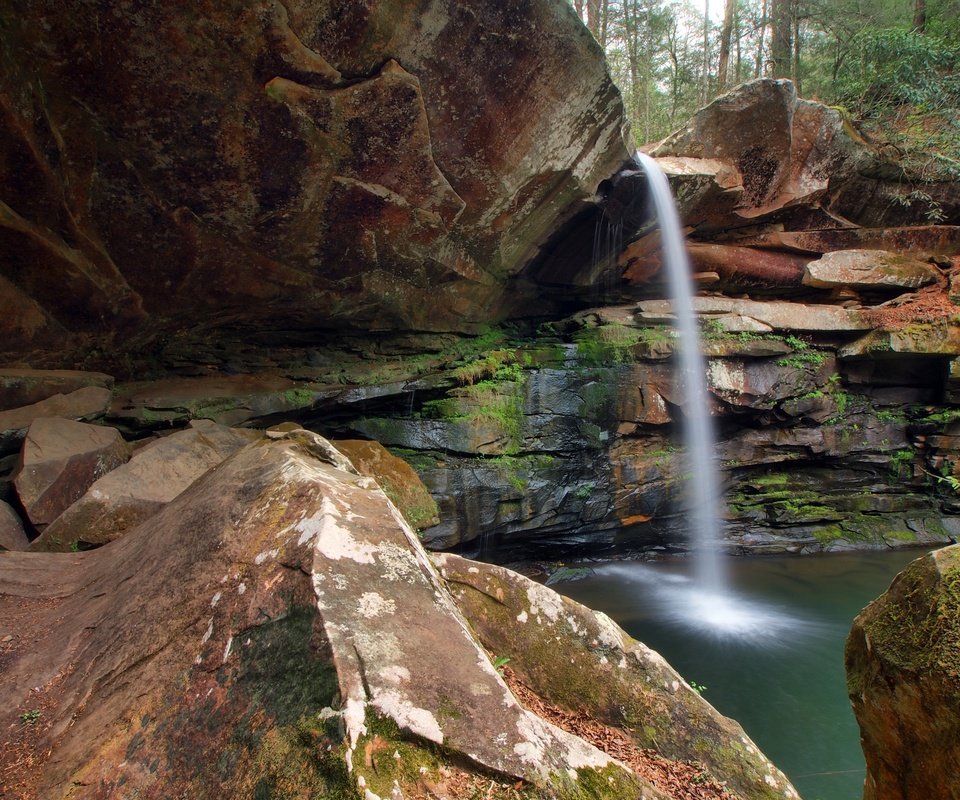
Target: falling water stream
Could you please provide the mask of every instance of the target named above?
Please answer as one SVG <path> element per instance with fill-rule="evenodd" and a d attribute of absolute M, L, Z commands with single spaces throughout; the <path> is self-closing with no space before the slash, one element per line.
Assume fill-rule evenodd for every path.
<path fill-rule="evenodd" d="M 566 594 L 608 614 L 635 636 L 658 649 L 692 681 L 707 683 L 710 700 L 743 723 L 765 751 L 793 777 L 802 793 L 813 800 L 848 800 L 858 795 L 864 772 L 854 723 L 846 698 L 842 661 L 843 639 L 853 616 L 911 556 L 907 554 L 855 554 L 823 560 L 809 558 L 725 560 L 722 552 L 721 489 L 714 457 L 715 439 L 708 403 L 706 372 L 693 305 L 693 282 L 678 214 L 667 179 L 653 159 L 638 153 L 656 211 L 678 335 L 677 379 L 684 389 L 683 418 L 687 487 L 684 507 L 693 554 L 689 561 L 617 562 L 595 566 L 592 577 L 556 587 Z"/>
<path fill-rule="evenodd" d="M 694 285 L 676 205 L 667 179 L 654 159 L 638 152 L 635 157 L 645 172 L 660 231 L 663 263 L 668 276 L 672 309 L 678 336 L 678 380 L 684 389 L 683 426 L 686 461 L 684 468 L 687 475 L 684 513 L 687 517 L 693 558 L 694 580 L 663 587 L 663 592 L 670 595 L 668 606 L 676 623 L 715 638 L 741 639 L 759 635 L 767 636 L 796 625 L 796 620 L 736 593 L 730 588 L 722 550 L 721 493 L 719 474 L 714 457 L 716 439 L 708 402 L 706 370 L 694 307 Z"/>
<path fill-rule="evenodd" d="M 721 530 L 719 509 L 720 485 L 714 458 L 715 435 L 708 405 L 705 361 L 702 355 L 698 327 L 693 305 L 694 287 L 678 213 L 668 181 L 654 159 L 641 152 L 636 157 L 647 176 L 650 195 L 654 205 L 661 234 L 663 263 L 668 275 L 673 313 L 679 338 L 679 379 L 684 389 L 684 432 L 688 474 L 687 511 L 695 554 L 696 573 L 701 615 L 717 616 L 717 622 L 722 623 L 729 616 L 720 606 L 725 605 L 728 594 L 720 552 Z"/>

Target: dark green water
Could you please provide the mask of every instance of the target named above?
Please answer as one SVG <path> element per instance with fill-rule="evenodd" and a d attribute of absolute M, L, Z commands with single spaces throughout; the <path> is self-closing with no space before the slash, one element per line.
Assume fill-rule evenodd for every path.
<path fill-rule="evenodd" d="M 689 562 L 654 563 L 614 562 L 598 566 L 593 577 L 554 586 L 559 592 L 607 614 L 632 635 L 660 652 L 689 682 L 707 687 L 702 693 L 719 711 L 739 721 L 762 750 L 789 776 L 804 800 L 860 800 L 865 770 L 857 728 L 846 695 L 842 649 L 853 617 L 869 602 L 881 594 L 905 565 L 925 552 L 917 550 L 905 552 L 873 552 L 812 557 L 733 559 L 728 560 L 732 602 L 700 597 L 691 579 Z"/>

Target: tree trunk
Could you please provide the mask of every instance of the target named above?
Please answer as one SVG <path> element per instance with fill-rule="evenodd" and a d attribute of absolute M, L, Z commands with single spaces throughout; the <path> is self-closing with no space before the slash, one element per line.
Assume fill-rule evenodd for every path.
<path fill-rule="evenodd" d="M 925 32 L 927 14 L 926 13 L 926 0 L 915 0 L 914 5 L 914 12 L 913 27 L 915 31 L 921 34 Z"/>
<path fill-rule="evenodd" d="M 765 40 L 765 34 L 768 23 L 767 15 L 768 11 L 768 0 L 762 0 L 761 12 L 754 72 L 754 78 L 760 78 L 763 74 L 763 63 Z"/>
<path fill-rule="evenodd" d="M 701 93 L 701 105 L 706 105 L 709 100 L 709 68 L 710 64 L 709 49 L 709 0 L 704 0 L 703 42 L 702 74 Z"/>
<path fill-rule="evenodd" d="M 801 76 L 800 65 L 801 43 L 801 23 L 797 9 L 798 0 L 793 0 L 793 47 L 791 71 L 791 76 L 796 88 L 797 93 L 800 94 L 801 90 Z"/>
<path fill-rule="evenodd" d="M 771 0 L 771 78 L 790 78 L 793 57 L 792 14 L 792 0 Z"/>
<path fill-rule="evenodd" d="M 734 11 L 736 4 L 736 0 L 725 0 L 724 15 L 721 33 L 717 77 L 717 93 L 722 94 L 726 87 L 728 66 L 729 64 L 734 17 Z"/>
<path fill-rule="evenodd" d="M 599 33 L 600 17 L 600 0 L 586 0 L 587 22 L 587 26 L 593 34 L 595 38 L 600 39 Z"/>

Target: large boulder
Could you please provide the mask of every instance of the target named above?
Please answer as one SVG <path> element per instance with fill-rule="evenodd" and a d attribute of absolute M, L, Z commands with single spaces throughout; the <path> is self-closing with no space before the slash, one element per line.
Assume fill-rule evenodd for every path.
<path fill-rule="evenodd" d="M 543 798 L 675 798 L 669 779 L 653 785 L 619 760 L 543 717 L 540 683 L 531 682 L 522 706 L 471 632 L 470 610 L 465 617 L 408 526 L 372 479 L 359 476 L 327 441 L 302 429 L 279 431 L 242 449 L 121 540 L 87 553 L 10 553 L 0 560 L 0 617 L 9 622 L 30 615 L 30 637 L 14 635 L 5 644 L 0 729 L 10 732 L 11 745 L 0 752 L 5 784 L 26 800 L 69 794 L 79 800 L 128 793 L 145 796 L 326 797 L 508 796 L 515 785 Z M 694 742 L 698 726 L 737 733 L 650 651 L 633 643 L 604 617 L 591 622 L 611 648 L 618 642 L 623 658 L 639 662 L 623 675 L 649 668 L 669 685 L 657 691 L 659 709 L 669 713 L 675 701 Z M 724 797 L 718 781 L 736 778 L 746 797 L 772 797 L 774 781 L 781 797 L 790 787 L 745 738 L 734 740 L 723 764 L 700 765 L 701 785 L 716 789 L 709 797 Z M 539 588 L 527 619 L 512 623 L 523 632 L 545 624 L 544 637 L 553 637 L 552 612 L 566 604 L 550 590 Z M 636 763 L 646 757 L 610 722 L 602 731 L 617 736 L 618 754 Z M 581 667 L 609 673 L 611 665 L 595 659 Z"/>
<path fill-rule="evenodd" d="M 960 547 L 953 546 L 930 553 L 907 566 L 884 595 L 869 605 L 855 620 L 847 642 L 846 657 L 848 691 L 860 729 L 867 766 L 864 800 L 911 800 L 915 798 L 954 798 L 960 796 L 960 783 L 955 766 L 960 760 L 960 643 Z"/>
<path fill-rule="evenodd" d="M 401 513 L 406 521 L 417 531 L 440 523 L 437 505 L 413 467 L 401 458 L 391 453 L 379 442 L 364 440 L 342 440 L 335 440 L 336 448 L 345 455 L 361 474 L 374 478 Z"/>
<path fill-rule="evenodd" d="M 207 420 L 195 420 L 189 429 L 155 440 L 136 452 L 128 462 L 98 478 L 79 499 L 74 502 L 48 526 L 32 544 L 32 550 L 65 551 L 80 545 L 97 545 L 112 541 L 154 514 L 210 469 L 259 436 L 258 432 L 227 428 Z"/>
<path fill-rule="evenodd" d="M 75 389 L 66 394 L 59 393 L 51 395 L 31 404 L 0 411 L 0 454 L 18 450 L 31 424 L 38 418 L 59 418 L 77 420 L 94 420 L 105 415 L 111 404 L 112 396 L 110 389 L 94 385 Z"/>
<path fill-rule="evenodd" d="M 607 73 L 600 47 L 564 0 L 529 0 L 507 7 L 493 0 L 467 6 L 450 0 L 335 2 L 259 0 L 121 7 L 109 12 L 78 0 L 56 6 L 18 0 L 3 10 L 1 95 L 7 113 L 0 160 L 5 166 L 0 229 L 3 272 L 32 312 L 3 338 L 3 351 L 23 352 L 35 338 L 42 345 L 63 328 L 79 333 L 118 332 L 117 347 L 135 347 L 158 333 L 181 332 L 177 347 L 195 354 L 208 348 L 211 328 L 249 337 L 251 330 L 312 331 L 346 325 L 362 328 L 473 329 L 518 300 L 504 283 L 530 260 L 555 227 L 595 194 L 598 184 L 627 159 L 621 98 Z"/>
<path fill-rule="evenodd" d="M 824 254 L 821 258 L 806 265 L 803 276 L 803 285 L 821 288 L 846 287 L 857 289 L 887 290 L 895 293 L 936 283 L 941 274 L 930 264 L 916 259 L 882 250 L 840 250 Z"/>
<path fill-rule="evenodd" d="M 21 451 L 20 468 L 13 481 L 20 501 L 33 525 L 42 528 L 52 522 L 73 503 L 99 478 L 129 460 L 131 449 L 116 429 L 56 418 L 39 418 L 30 425 Z"/>
<path fill-rule="evenodd" d="M 741 727 L 712 708 L 655 652 L 626 635 L 610 619 L 505 568 L 472 562 L 449 553 L 431 556 L 463 613 L 470 619 L 485 647 L 507 660 L 522 682 L 540 687 L 542 697 L 571 711 L 618 725 L 630 719 L 631 736 L 641 748 L 654 749 L 671 760 L 704 762 L 712 775 L 721 780 L 741 798 L 798 798 L 788 779 L 752 744 Z M 559 644 L 563 657 L 550 655 Z"/>
<path fill-rule="evenodd" d="M 651 150 L 654 157 L 669 158 L 668 170 L 678 157 L 707 159 L 727 165 L 740 175 L 740 193 L 735 203 L 727 203 L 730 214 L 694 212 L 689 219 L 704 234 L 772 218 L 791 229 L 811 229 L 916 225 L 928 222 L 933 214 L 954 226 L 960 219 L 955 179 L 945 174 L 930 181 L 928 176 L 911 176 L 865 141 L 839 111 L 814 101 L 800 99 L 792 82 L 785 80 L 761 79 L 743 84 L 701 109 L 687 124 Z"/>
<path fill-rule="evenodd" d="M 790 205 L 815 202 L 826 193 L 832 172 L 841 166 L 849 170 L 848 160 L 862 157 L 855 143 L 844 134 L 841 114 L 820 104 L 798 99 L 794 85 L 791 81 L 763 79 L 745 84 L 715 100 L 693 117 L 686 127 L 671 135 L 654 149 L 653 156 L 682 156 L 715 159 L 732 165 L 740 173 L 743 189 L 736 213 L 743 218 L 755 218 Z"/>
<path fill-rule="evenodd" d="M 29 540 L 27 536 L 21 518 L 7 502 L 0 501 L 0 550 L 26 550 L 29 544 Z"/>

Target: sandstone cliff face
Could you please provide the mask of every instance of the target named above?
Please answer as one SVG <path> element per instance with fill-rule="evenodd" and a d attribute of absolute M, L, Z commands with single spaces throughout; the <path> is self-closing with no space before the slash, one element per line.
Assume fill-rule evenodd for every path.
<path fill-rule="evenodd" d="M 399 3 L 232 2 L 152 5 L 72 1 L 67 3 L 13 2 L 0 11 L 0 98 L 4 111 L 0 145 L 0 280 L 3 286 L 3 350 L 8 356 L 62 345 L 73 334 L 97 334 L 130 348 L 130 335 L 146 341 L 189 327 L 282 331 L 352 326 L 361 329 L 468 329 L 506 314 L 516 295 L 505 296 L 505 281 L 528 262 L 559 221 L 573 213 L 626 158 L 621 101 L 606 72 L 599 47 L 563 0 L 464 4 L 439 0 Z"/>
<path fill-rule="evenodd" d="M 888 591 L 868 606 L 856 619 L 847 642 L 846 661 L 849 694 L 860 729 L 867 766 L 864 800 L 907 800 L 913 798 L 953 798 L 960 795 L 956 766 L 960 757 L 960 724 L 956 713 L 960 697 L 960 549 L 956 546 L 938 550 L 914 562 L 896 578 Z"/>

